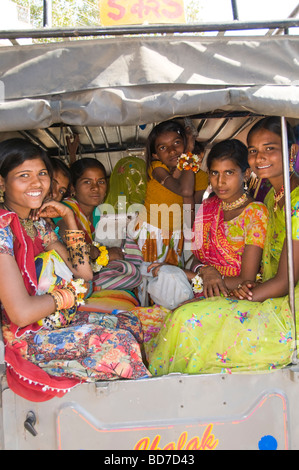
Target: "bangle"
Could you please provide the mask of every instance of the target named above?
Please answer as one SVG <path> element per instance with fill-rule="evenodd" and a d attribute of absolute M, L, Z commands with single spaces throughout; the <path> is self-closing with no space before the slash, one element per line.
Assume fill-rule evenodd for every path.
<path fill-rule="evenodd" d="M 66 327 L 71 323 L 79 305 L 84 304 L 84 298 L 87 288 L 85 287 L 83 279 L 76 279 L 71 281 L 66 287 L 60 289 L 56 289 L 49 293 L 54 300 L 55 304 L 55 312 L 37 322 L 41 326 L 47 329 L 51 330 Z"/>
<path fill-rule="evenodd" d="M 198 270 L 201 268 L 207 266 L 203 264 L 198 264 L 193 267 L 192 271 L 198 274 L 201 274 L 197 272 L 199 271 Z"/>
<path fill-rule="evenodd" d="M 68 309 L 72 307 L 76 302 L 76 294 L 75 289 L 74 289 L 70 287 L 66 287 L 66 288 L 57 289 L 50 292 L 51 297 L 53 298 L 55 303 L 56 309 L 55 311 L 59 311 L 64 309 Z"/>
<path fill-rule="evenodd" d="M 188 152 L 187 154 L 183 154 L 178 158 L 177 167 L 180 171 L 185 170 L 189 170 L 191 169 L 195 174 L 199 171 L 201 166 L 201 162 L 198 156 L 198 155 Z"/>
<path fill-rule="evenodd" d="M 79 264 L 84 264 L 86 255 L 89 259 L 89 252 L 90 248 L 88 244 L 86 244 L 85 239 L 84 231 L 80 230 L 66 230 L 65 235 L 65 239 L 67 250 L 68 250 L 69 260 L 75 269 Z"/>
<path fill-rule="evenodd" d="M 79 243 L 85 243 L 85 238 L 84 231 L 80 230 L 66 230 L 65 233 L 65 241 L 67 246 L 73 246 L 78 244 Z"/>
<path fill-rule="evenodd" d="M 102 267 L 107 265 L 109 261 L 109 256 L 108 251 L 106 247 L 97 242 L 93 242 L 93 245 L 97 247 L 100 252 L 100 254 L 92 264 L 93 273 L 94 272 L 99 272 L 102 268 Z"/>
<path fill-rule="evenodd" d="M 203 291 L 203 281 L 202 277 L 197 274 L 196 275 L 191 281 L 193 287 L 192 288 L 194 293 L 202 293 Z"/>
<path fill-rule="evenodd" d="M 168 175 L 159 183 L 162 185 L 164 185 L 166 180 L 173 175 L 168 174 L 170 175 Z"/>

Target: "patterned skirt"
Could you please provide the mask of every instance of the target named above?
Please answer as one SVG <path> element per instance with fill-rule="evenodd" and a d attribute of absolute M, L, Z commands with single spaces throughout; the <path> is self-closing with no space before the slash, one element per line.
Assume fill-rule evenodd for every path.
<path fill-rule="evenodd" d="M 52 376 L 61 376 L 69 378 L 75 378 L 88 382 L 100 380 L 110 380 L 122 378 L 135 379 L 151 376 L 142 361 L 140 345 L 143 339 L 142 329 L 139 321 L 136 316 L 128 312 L 119 312 L 112 314 L 91 313 L 80 310 L 69 327 L 50 331 L 43 329 L 26 336 L 26 359 L 38 366 Z"/>
<path fill-rule="evenodd" d="M 269 299 L 262 302 L 241 301 L 217 297 L 191 302 L 180 307 L 166 316 L 159 332 L 150 342 L 147 352 L 150 373 L 158 376 L 175 372 L 194 374 L 217 373 L 233 373 L 265 371 L 271 371 L 285 366 L 291 363 L 294 350 L 294 323 L 288 301 L 287 297 Z M 299 302 L 299 291 L 296 287 L 296 301 Z"/>

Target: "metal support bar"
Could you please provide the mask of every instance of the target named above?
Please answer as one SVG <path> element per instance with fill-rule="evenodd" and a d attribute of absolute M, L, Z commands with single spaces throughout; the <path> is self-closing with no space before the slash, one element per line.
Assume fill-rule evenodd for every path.
<path fill-rule="evenodd" d="M 238 10 L 237 5 L 237 0 L 231 0 L 231 3 L 233 15 L 233 19 L 235 20 L 239 20 Z"/>
<path fill-rule="evenodd" d="M 281 117 L 282 139 L 283 163 L 284 178 L 285 198 L 285 209 L 286 231 L 287 248 L 288 270 L 289 294 L 289 302 L 291 311 L 294 321 L 294 333 L 295 337 L 293 358 L 292 359 L 293 364 L 298 364 L 297 355 L 297 339 L 296 316 L 295 304 L 294 287 L 295 289 L 294 280 L 294 266 L 293 255 L 292 232 L 291 212 L 290 185 L 289 160 L 289 155 L 287 131 L 286 121 L 285 117 Z"/>
<path fill-rule="evenodd" d="M 0 31 L 0 39 L 33 38 L 31 39 L 42 38 L 51 38 L 58 37 L 63 38 L 68 37 L 109 36 L 113 37 L 127 35 L 164 34 L 209 32 L 214 31 L 230 31 L 264 29 L 284 29 L 294 27 L 299 27 L 299 18 L 290 19 L 267 21 L 243 22 L 238 21 L 223 23 L 207 23 L 167 25 L 157 25 L 114 27 L 84 27 L 80 28 L 40 29 L 4 30 Z"/>
<path fill-rule="evenodd" d="M 43 0 L 43 25 L 44 27 L 51 28 L 52 26 L 52 0 Z"/>

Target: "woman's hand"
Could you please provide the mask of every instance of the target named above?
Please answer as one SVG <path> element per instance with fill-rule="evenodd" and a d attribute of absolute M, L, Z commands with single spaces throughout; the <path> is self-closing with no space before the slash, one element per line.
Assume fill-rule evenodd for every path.
<path fill-rule="evenodd" d="M 63 229 L 60 230 L 62 238 L 64 236 L 65 230 L 78 230 L 77 224 L 76 222 L 74 213 L 72 209 L 66 205 L 61 203 L 54 200 L 49 200 L 45 202 L 40 208 L 37 215 L 46 219 L 48 218 L 52 219 L 57 217 L 63 219 L 57 223 L 60 225 L 61 221 L 63 225 Z"/>
<path fill-rule="evenodd" d="M 53 218 L 60 217 L 64 219 L 74 218 L 74 214 L 71 208 L 61 203 L 54 200 L 47 200 L 47 201 L 43 203 L 43 204 L 38 211 L 38 216 L 41 217 L 46 218 L 44 217 Z"/>
<path fill-rule="evenodd" d="M 220 296 L 222 293 L 226 298 L 229 294 L 229 292 L 224 281 L 221 276 L 217 269 L 212 266 L 203 266 L 200 271 L 200 275 L 203 280 L 203 294 L 206 298 L 209 297 Z"/>
<path fill-rule="evenodd" d="M 119 260 L 123 260 L 124 258 L 124 254 L 121 248 L 119 247 L 109 247 L 111 248 L 107 248 L 109 257 L 109 261 Z"/>
<path fill-rule="evenodd" d="M 252 290 L 250 290 L 256 286 L 256 282 L 250 281 L 243 281 L 242 283 L 238 284 L 239 285 L 235 288 L 231 290 L 231 295 L 229 296 L 232 296 L 237 299 L 242 300 L 246 299 L 247 300 L 252 300 L 253 294 Z"/>

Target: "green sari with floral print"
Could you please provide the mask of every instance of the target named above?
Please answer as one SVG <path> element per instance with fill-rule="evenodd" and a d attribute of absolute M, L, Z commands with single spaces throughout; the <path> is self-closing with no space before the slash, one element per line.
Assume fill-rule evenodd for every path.
<path fill-rule="evenodd" d="M 148 354 L 150 371 L 155 376 L 176 372 L 193 374 L 220 373 L 263 372 L 281 368 L 291 363 L 294 345 L 294 324 L 288 296 L 268 299 L 263 302 L 255 302 L 218 297 L 185 304 L 168 315 Z M 285 224 L 284 209 L 273 210 L 274 205 L 273 190 L 267 195 L 266 201 L 269 211 L 269 220 L 265 247 L 263 254 L 263 281 L 272 278 L 277 271 L 279 260 L 285 237 Z M 292 221 L 292 236 L 294 240 L 299 240 L 299 187 L 291 193 Z M 299 310 L 299 282 L 295 288 L 295 304 Z"/>

